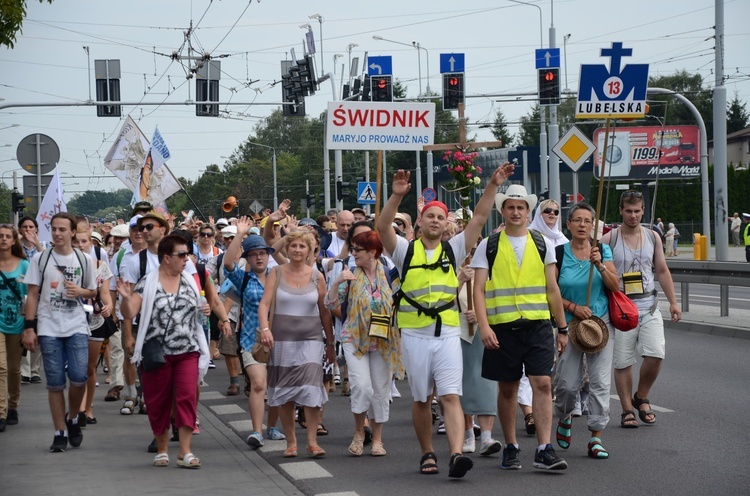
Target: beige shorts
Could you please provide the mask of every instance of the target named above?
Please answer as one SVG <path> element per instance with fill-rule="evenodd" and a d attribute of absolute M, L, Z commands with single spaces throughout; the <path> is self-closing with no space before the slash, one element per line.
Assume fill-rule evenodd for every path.
<path fill-rule="evenodd" d="M 241 353 L 243 366 L 246 368 L 252 365 L 260 365 L 265 366 L 267 364 L 256 361 L 253 357 L 250 351 L 242 349 Z"/>
<path fill-rule="evenodd" d="M 228 338 L 224 333 L 221 333 L 219 341 L 219 345 L 218 349 L 221 354 L 227 356 L 237 356 L 238 346 L 236 330 L 236 323 L 230 320 L 230 325 L 232 332 Z"/>
<path fill-rule="evenodd" d="M 640 315 L 639 324 L 635 329 L 625 332 L 615 329 L 614 364 L 614 369 L 623 369 L 631 366 L 636 363 L 638 356 L 665 359 L 665 338 L 663 318 L 661 313 L 657 307 L 653 314 L 647 312 Z"/>

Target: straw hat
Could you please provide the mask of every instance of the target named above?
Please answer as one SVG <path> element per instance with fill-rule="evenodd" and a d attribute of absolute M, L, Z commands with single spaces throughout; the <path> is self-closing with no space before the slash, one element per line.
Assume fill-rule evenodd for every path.
<path fill-rule="evenodd" d="M 598 353 L 607 345 L 609 338 L 609 331 L 605 321 L 593 315 L 585 320 L 573 319 L 569 324 L 569 337 L 573 344 L 577 348 L 581 351 L 588 354 Z"/>

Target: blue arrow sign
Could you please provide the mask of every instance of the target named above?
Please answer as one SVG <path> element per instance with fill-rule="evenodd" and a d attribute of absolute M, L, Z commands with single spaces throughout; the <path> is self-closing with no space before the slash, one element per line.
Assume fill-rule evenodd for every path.
<path fill-rule="evenodd" d="M 544 49 L 535 49 L 535 69 L 560 68 L 560 48 L 546 48 Z"/>
<path fill-rule="evenodd" d="M 392 75 L 392 56 L 368 56 L 368 68 L 368 75 L 372 76 L 385 75 Z"/>
<path fill-rule="evenodd" d="M 376 182 L 358 182 L 358 192 L 357 203 L 362 205 L 366 205 L 370 204 L 372 205 L 376 204 L 376 189 L 377 185 Z"/>
<path fill-rule="evenodd" d="M 465 53 L 448 53 L 446 54 L 440 54 L 440 73 L 454 73 L 458 72 L 460 73 L 465 72 Z"/>

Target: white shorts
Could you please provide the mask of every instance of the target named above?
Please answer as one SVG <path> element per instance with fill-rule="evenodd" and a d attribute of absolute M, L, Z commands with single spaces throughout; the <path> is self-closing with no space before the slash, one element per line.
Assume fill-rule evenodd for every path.
<path fill-rule="evenodd" d="M 463 360 L 460 342 L 460 336 L 438 339 L 431 337 L 419 337 L 403 334 L 401 344 L 404 363 L 413 398 L 417 402 L 426 402 L 433 392 L 434 387 L 437 386 L 437 396 L 443 396 L 449 394 L 462 395 Z"/>
<path fill-rule="evenodd" d="M 250 352 L 243 349 L 241 350 L 242 362 L 245 368 L 252 365 L 259 365 L 266 366 L 267 364 L 256 361 Z"/>
<path fill-rule="evenodd" d="M 643 357 L 665 358 L 665 339 L 663 317 L 658 307 L 653 314 L 647 312 L 639 316 L 639 324 L 635 329 L 625 332 L 615 329 L 614 369 L 624 369 L 635 364 L 639 355 Z"/>

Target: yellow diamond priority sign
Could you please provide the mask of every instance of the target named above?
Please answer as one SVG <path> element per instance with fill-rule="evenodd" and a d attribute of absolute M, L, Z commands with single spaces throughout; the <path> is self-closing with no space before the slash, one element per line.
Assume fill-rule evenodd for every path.
<path fill-rule="evenodd" d="M 572 126 L 551 150 L 576 173 L 583 164 L 595 151 L 596 147 L 576 126 Z"/>

